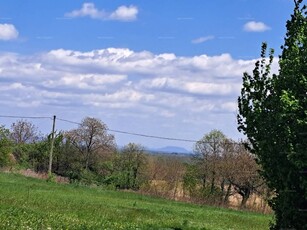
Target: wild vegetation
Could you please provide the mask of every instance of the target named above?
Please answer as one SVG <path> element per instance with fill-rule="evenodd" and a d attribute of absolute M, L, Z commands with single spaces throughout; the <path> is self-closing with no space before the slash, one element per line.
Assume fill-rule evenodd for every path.
<path fill-rule="evenodd" d="M 165 200 L 128 192 L 108 190 L 104 188 L 83 186 L 76 184 L 67 184 L 67 185 L 52 183 L 41 180 L 31 178 L 27 178 L 20 175 L 4 173 L 0 173 L 0 229 L 14 229 L 18 230 L 33 229 L 72 229 L 76 230 L 93 229 L 142 229 L 146 230 L 151 229 L 167 230 L 176 229 L 197 229 L 212 230 L 225 229 L 248 230 L 262 230 L 268 227 L 271 216 L 249 212 L 244 212 L 206 206 L 201 206 Z"/>
<path fill-rule="evenodd" d="M 202 204 L 208 204 L 222 206 L 238 206 L 244 208 L 249 208 L 260 211 L 267 211 L 266 202 L 268 189 L 258 173 L 259 168 L 256 164 L 253 156 L 245 149 L 241 143 L 236 143 L 228 138 L 220 131 L 214 130 L 207 134 L 195 144 L 195 154 L 182 156 L 174 155 L 148 154 L 143 147 L 137 144 L 130 143 L 120 149 L 116 147 L 114 136 L 108 134 L 106 125 L 98 119 L 86 117 L 80 124 L 78 128 L 67 131 L 58 132 L 54 137 L 54 142 L 52 166 L 52 173 L 56 176 L 66 177 L 70 182 L 88 185 L 94 185 L 108 186 L 109 188 L 131 190 L 146 194 L 177 200 L 182 200 Z M 47 173 L 50 160 L 51 135 L 46 137 L 40 136 L 37 128 L 31 122 L 24 120 L 19 120 L 11 124 L 11 129 L 1 128 L 2 143 L 0 147 L 2 165 L 13 169 L 18 168 L 30 169 L 38 173 Z M 246 204 L 253 194 L 264 201 L 259 206 L 259 202 Z M 240 198 L 240 205 L 233 201 L 235 196 Z"/>

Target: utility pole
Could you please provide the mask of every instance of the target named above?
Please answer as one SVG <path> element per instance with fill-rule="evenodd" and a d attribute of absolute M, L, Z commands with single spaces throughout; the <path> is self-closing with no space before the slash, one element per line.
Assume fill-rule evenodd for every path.
<path fill-rule="evenodd" d="M 56 117 L 54 114 L 53 119 L 53 123 L 51 137 L 51 145 L 49 157 L 49 162 L 48 175 L 51 176 L 52 171 L 52 167 L 53 151 L 54 146 L 55 130 L 55 125 Z"/>

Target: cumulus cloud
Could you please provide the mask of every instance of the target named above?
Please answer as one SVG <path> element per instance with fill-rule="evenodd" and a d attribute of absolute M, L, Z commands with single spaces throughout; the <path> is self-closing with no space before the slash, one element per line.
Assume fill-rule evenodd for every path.
<path fill-rule="evenodd" d="M 201 55 L 192 57 L 179 57 L 171 53 L 159 54 L 154 54 L 147 51 L 137 52 L 127 49 L 108 48 L 86 52 L 62 49 L 52 50 L 44 54 L 29 56 L 24 56 L 16 54 L 0 54 L 0 77 L 4 83 L 8 82 L 6 86 L 10 94 L 16 96 L 14 92 L 18 86 L 20 94 L 26 89 L 21 87 L 31 85 L 33 99 L 44 103 L 51 100 L 49 96 L 42 98 L 41 94 L 46 95 L 52 91 L 52 101 L 56 101 L 82 105 L 84 103 L 89 104 L 89 98 L 97 98 L 91 103 L 102 107 L 109 103 L 125 106 L 142 108 L 167 107 L 174 106 L 180 108 L 182 104 L 191 109 L 196 105 L 191 101 L 199 100 L 201 104 L 205 98 L 211 98 L 210 106 L 205 108 L 224 108 L 214 98 L 224 98 L 227 103 L 231 97 L 234 101 L 240 91 L 242 73 L 253 68 L 254 60 L 243 61 L 234 59 L 228 54 L 223 54 L 216 56 Z M 78 100 L 70 99 L 71 94 L 78 94 Z M 205 109 L 202 105 L 193 110 L 201 112 Z M 20 100 L 30 100 L 31 96 L 20 97 Z M 173 114 L 175 111 L 165 111 L 164 114 Z M 174 101 L 170 103 L 170 96 L 174 96 Z M 228 105 L 227 109 L 232 108 Z"/>
<path fill-rule="evenodd" d="M 9 41 L 7 40 L 12 40 L 18 38 L 19 33 L 15 27 L 14 25 L 10 24 L 0 24 L 0 40 Z"/>
<path fill-rule="evenodd" d="M 65 16 L 70 17 L 83 17 L 88 16 L 94 19 L 97 19 L 106 17 L 106 13 L 103 11 L 99 11 L 95 6 L 93 3 L 84 3 L 82 6 L 82 8 L 78 10 L 75 10 L 69 13 L 66 13 Z"/>
<path fill-rule="evenodd" d="M 137 16 L 138 12 L 138 8 L 134 6 L 120 6 L 110 15 L 110 19 L 116 20 L 129 21 L 135 20 Z"/>
<path fill-rule="evenodd" d="M 243 27 L 244 30 L 248 32 L 262 32 L 272 29 L 269 26 L 262 22 L 250 21 L 246 23 Z"/>
<path fill-rule="evenodd" d="M 143 80 L 141 83 L 142 86 L 146 88 L 157 89 L 170 90 L 175 90 L 179 92 L 188 94 L 193 95 L 197 94 L 200 95 L 229 95 L 236 94 L 240 88 L 238 83 L 221 83 L 205 82 L 181 79 L 173 78 L 157 78 L 152 80 Z"/>
<path fill-rule="evenodd" d="M 61 49 L 33 55 L 23 55 L 11 53 L 0 53 L 0 95 L 0 106 L 5 106 L 11 114 L 28 111 L 29 115 L 38 114 L 48 114 L 61 113 L 64 118 L 79 121 L 85 116 L 102 117 L 104 121 L 108 123 L 107 118 L 115 123 L 108 124 L 112 128 L 151 134 L 160 127 L 173 124 L 174 130 L 168 135 L 179 137 L 182 124 L 182 139 L 187 137 L 189 129 L 194 136 L 197 130 L 203 134 L 203 127 L 210 129 L 228 127 L 228 120 L 234 121 L 235 117 L 237 96 L 240 92 L 242 73 L 246 71 L 251 72 L 254 67 L 255 60 L 236 60 L 229 54 L 223 54 L 215 56 L 201 55 L 190 57 L 180 56 L 170 53 L 155 54 L 147 51 L 136 52 L 130 49 L 116 48 L 108 48 L 85 52 Z M 157 121 L 157 125 L 149 125 L 150 131 L 143 130 L 146 124 L 153 124 Z M 157 130 L 157 134 L 168 133 L 169 129 Z M 136 130 L 135 123 L 140 124 L 140 130 Z M 272 69 L 277 69 L 277 62 L 274 62 Z M 125 122 L 125 129 L 119 125 Z M 198 125 L 194 126 L 196 120 Z"/>
<path fill-rule="evenodd" d="M 138 12 L 138 8 L 137 7 L 132 5 L 128 6 L 124 6 L 124 5 L 118 7 L 115 11 L 111 12 L 108 12 L 104 10 L 100 10 L 95 7 L 94 3 L 83 3 L 82 8 L 77 10 L 72 10 L 74 11 L 65 14 L 66 17 L 74 18 L 79 17 L 89 17 L 93 19 L 108 20 L 128 21 L 132 21 L 137 19 Z"/>
<path fill-rule="evenodd" d="M 109 86 L 120 82 L 126 80 L 127 77 L 124 75 L 102 74 L 73 74 L 67 73 L 59 79 L 61 80 L 59 83 L 58 79 L 49 79 L 46 81 L 42 82 L 45 87 L 53 88 L 60 87 L 65 87 L 76 88 L 88 90 L 100 90 L 104 89 Z"/>
<path fill-rule="evenodd" d="M 203 36 L 205 37 L 200 37 L 192 40 L 193 45 L 194 44 L 198 44 L 203 43 L 210 40 L 214 39 L 214 36 Z"/>

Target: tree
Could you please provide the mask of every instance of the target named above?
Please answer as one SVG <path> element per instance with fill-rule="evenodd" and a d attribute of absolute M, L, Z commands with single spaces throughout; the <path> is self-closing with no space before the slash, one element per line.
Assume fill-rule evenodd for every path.
<path fill-rule="evenodd" d="M 11 132 L 10 136 L 13 141 L 17 144 L 33 143 L 37 141 L 39 138 L 37 127 L 32 123 L 26 120 L 18 120 L 17 122 L 12 124 L 11 127 Z"/>
<path fill-rule="evenodd" d="M 237 193 L 242 197 L 241 206 L 244 209 L 248 200 L 253 193 L 258 192 L 258 188 L 264 184 L 264 182 L 261 178 L 258 172 L 260 167 L 256 163 L 255 158 L 250 152 L 246 150 L 242 143 L 237 143 L 234 147 L 234 152 L 231 153 L 230 159 L 227 163 L 228 175 L 226 176 L 227 180 Z"/>
<path fill-rule="evenodd" d="M 307 33 L 306 6 L 302 0 L 296 0 L 294 12 L 287 24 L 287 33 L 285 38 L 285 42 L 279 62 L 280 68 L 278 75 L 270 76 L 270 68 L 273 58 L 272 50 L 269 55 L 269 61 L 267 64 L 266 53 L 266 44 L 262 45 L 261 60 L 256 62 L 254 71 L 252 76 L 244 72 L 241 94 L 238 100 L 239 112 L 238 118 L 239 130 L 246 134 L 251 144 L 249 147 L 252 152 L 257 155 L 258 161 L 263 170 L 262 173 L 267 182 L 269 187 L 275 191 L 275 197 L 269 202 L 275 213 L 275 223 L 271 229 L 307 229 L 306 205 L 307 195 L 307 179 L 306 175 L 307 169 L 307 143 L 306 139 L 307 121 L 307 114 L 306 110 L 307 106 Z"/>
<path fill-rule="evenodd" d="M 223 144 L 223 153 L 218 163 L 218 168 L 220 179 L 221 197 L 220 203 L 224 205 L 228 205 L 229 201 L 229 197 L 235 194 L 235 192 L 233 188 L 233 185 L 230 180 L 230 176 L 236 175 L 237 172 L 240 176 L 241 175 L 245 173 L 241 171 L 238 171 L 242 168 L 238 167 L 237 166 L 237 160 L 241 159 L 236 157 L 238 148 L 238 144 L 232 140 L 230 139 L 226 139 Z"/>
<path fill-rule="evenodd" d="M 4 127 L 5 126 L 0 126 L 0 167 L 3 167 L 9 165 L 10 161 L 10 157 L 9 156 L 11 148 L 11 144 L 12 144 L 9 138 L 9 130 Z"/>
<path fill-rule="evenodd" d="M 33 164 L 38 165 L 34 162 L 37 160 L 32 159 L 33 155 L 35 155 L 35 151 L 38 155 L 36 156 L 41 159 L 41 157 L 37 151 L 37 147 L 41 145 L 40 141 L 41 142 L 44 142 L 43 138 L 40 138 L 40 133 L 39 135 L 38 129 L 34 124 L 26 120 L 17 120 L 16 122 L 12 123 L 11 127 L 10 136 L 11 141 L 15 143 L 12 153 L 18 163 L 19 164 L 25 167 L 29 167 L 30 158 L 31 158 L 31 162 L 33 167 Z M 42 170 L 44 170 L 40 167 L 36 167 L 41 169 Z"/>
<path fill-rule="evenodd" d="M 246 150 L 244 148 L 242 143 L 237 143 L 227 138 L 221 131 L 213 130 L 204 136 L 201 140 L 196 143 L 195 148 L 196 155 L 195 158 L 198 171 L 198 177 L 202 179 L 203 195 L 208 196 L 210 202 L 225 204 L 227 205 L 229 197 L 237 192 L 242 198 L 241 207 L 245 207 L 246 203 L 249 198 L 263 182 L 258 173 L 258 167 L 253 156 Z M 190 173 L 193 171 L 187 171 Z"/>
<path fill-rule="evenodd" d="M 185 173 L 184 158 L 177 155 L 170 155 L 158 154 L 149 156 L 147 167 L 147 173 L 148 183 L 146 187 L 144 187 L 144 191 L 148 193 L 153 195 L 160 196 L 172 199 L 176 199 L 184 194 L 180 194 L 182 185 L 183 175 Z"/>
<path fill-rule="evenodd" d="M 115 143 L 114 136 L 107 133 L 107 126 L 103 122 L 98 119 L 94 118 L 86 117 L 82 121 L 78 128 L 68 131 L 65 135 L 67 139 L 77 150 L 81 155 L 81 161 L 84 169 L 88 170 L 93 167 L 95 163 L 98 163 L 99 159 L 102 159 L 105 155 L 115 151 Z"/>
<path fill-rule="evenodd" d="M 50 141 L 48 138 L 44 138 L 44 139 L 36 143 L 23 145 L 19 146 L 19 151 L 22 151 L 24 155 L 27 155 L 28 157 L 27 161 L 36 172 L 46 172 L 48 171 L 49 157 L 48 159 L 50 146 Z"/>
<path fill-rule="evenodd" d="M 128 145 L 124 146 L 121 152 L 119 153 L 119 157 L 117 161 L 118 167 L 118 171 L 117 169 L 119 184 L 117 185 L 121 188 L 128 189 L 132 189 L 136 190 L 139 189 L 142 179 L 142 173 L 141 171 L 143 167 L 144 167 L 146 163 L 146 159 L 144 147 L 140 145 L 133 143 L 129 143 Z"/>
<path fill-rule="evenodd" d="M 199 171 L 197 165 L 190 163 L 186 163 L 185 166 L 186 169 L 182 180 L 183 180 L 183 184 L 184 196 L 189 198 L 190 202 L 191 201 L 196 199 L 196 202 L 200 200 L 198 199 L 201 198 L 199 194 L 199 189 L 196 189 L 200 186 L 198 186 L 199 182 Z"/>
<path fill-rule="evenodd" d="M 83 173 L 87 174 L 84 169 L 84 162 L 83 158 L 81 154 L 72 144 L 67 137 L 67 133 L 60 131 L 55 134 L 54 141 L 54 149 L 53 154 L 52 171 L 58 175 L 62 176 L 67 177 L 72 181 L 78 180 L 90 184 L 94 181 L 88 181 L 84 180 L 84 176 Z M 48 154 L 49 154 L 51 142 L 51 135 L 49 135 L 47 140 L 48 142 Z M 48 158 L 46 155 L 45 159 L 48 160 Z"/>
<path fill-rule="evenodd" d="M 196 153 L 195 158 L 202 172 L 203 188 L 205 188 L 207 183 L 208 178 L 210 181 L 210 191 L 211 195 L 214 192 L 216 179 L 217 179 L 218 163 L 219 160 L 223 154 L 224 150 L 223 144 L 227 138 L 221 131 L 217 130 L 213 130 L 207 134 L 200 140 L 195 144 L 194 152 Z"/>

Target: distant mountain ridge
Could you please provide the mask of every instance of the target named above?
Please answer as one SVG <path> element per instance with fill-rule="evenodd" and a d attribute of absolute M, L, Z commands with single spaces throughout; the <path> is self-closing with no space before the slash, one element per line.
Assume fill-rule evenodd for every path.
<path fill-rule="evenodd" d="M 164 147 L 155 149 L 147 149 L 153 152 L 172 153 L 183 154 L 192 154 L 192 151 L 188 151 L 188 150 L 182 147 L 172 146 L 168 146 Z"/>

